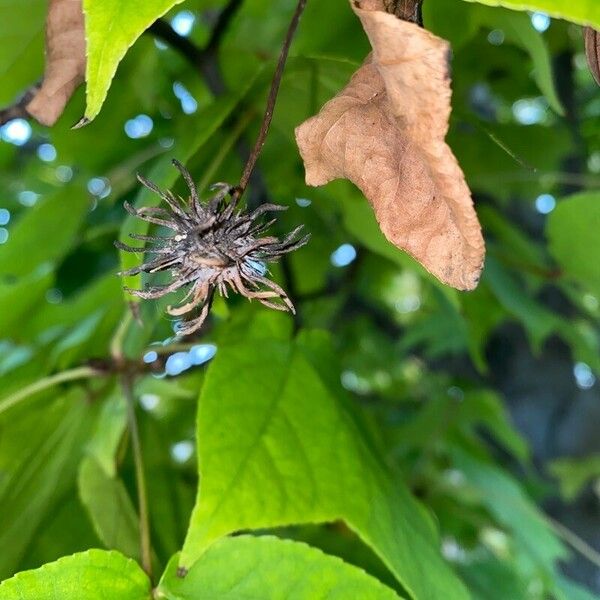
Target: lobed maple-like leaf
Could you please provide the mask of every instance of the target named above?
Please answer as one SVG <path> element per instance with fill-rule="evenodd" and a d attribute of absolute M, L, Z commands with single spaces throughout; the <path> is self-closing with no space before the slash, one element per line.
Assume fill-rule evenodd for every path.
<path fill-rule="evenodd" d="M 470 290 L 477 286 L 486 250 L 469 190 L 457 161 L 445 140 L 451 109 L 451 94 L 449 70 L 450 44 L 429 32 L 386 12 L 383 0 L 364 0 L 351 3 L 370 40 L 373 51 L 343 91 L 325 105 L 317 116 L 311 118 L 296 129 L 296 139 L 305 164 L 307 185 L 319 186 L 338 178 L 347 178 L 357 185 L 371 203 L 382 231 L 389 241 L 410 254 L 441 281 L 459 289 Z"/>
<path fill-rule="evenodd" d="M 86 64 L 86 48 L 84 18 L 81 0 L 50 0 L 46 22 L 46 67 L 42 84 L 26 107 L 27 112 L 43 125 L 50 126 L 56 122 L 62 113 L 68 101 L 78 86 L 84 81 Z"/>

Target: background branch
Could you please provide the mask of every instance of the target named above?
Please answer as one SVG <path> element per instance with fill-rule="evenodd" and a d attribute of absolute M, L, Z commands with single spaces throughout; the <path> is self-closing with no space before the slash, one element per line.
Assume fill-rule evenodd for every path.
<path fill-rule="evenodd" d="M 1 110 L 0 111 L 0 126 L 1 126 L 14 119 L 19 118 L 30 118 L 31 115 L 27 112 L 26 108 L 38 91 L 40 87 L 40 83 L 36 83 L 28 89 L 25 92 L 15 103 Z"/>

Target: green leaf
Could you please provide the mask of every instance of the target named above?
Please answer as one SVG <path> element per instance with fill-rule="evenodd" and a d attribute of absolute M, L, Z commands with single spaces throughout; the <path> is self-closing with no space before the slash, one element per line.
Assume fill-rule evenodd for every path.
<path fill-rule="evenodd" d="M 80 459 L 84 442 L 89 437 L 95 411 L 85 402 L 81 391 L 74 389 L 62 398 L 51 401 L 46 397 L 41 399 L 34 413 L 26 407 L 15 407 L 0 418 L 0 521 L 0 548 L 10 548 L 10 552 L 0 552 L 0 578 L 11 576 L 40 525 L 63 494 L 74 486 L 77 466 Z"/>
<path fill-rule="evenodd" d="M 466 564 L 460 565 L 460 571 L 469 586 L 470 590 L 473 594 L 473 600 L 530 600 L 531 596 L 528 592 L 525 578 L 521 579 L 515 564 L 511 561 L 506 560 L 502 561 L 495 557 L 484 555 L 483 559 L 471 561 L 465 561 Z"/>
<path fill-rule="evenodd" d="M 91 120 L 95 118 L 101 109 L 118 66 L 128 50 L 143 32 L 157 19 L 182 0 L 83 0 L 83 7 L 86 19 L 87 63 L 86 74 L 87 94 L 87 103 L 85 118 Z"/>
<path fill-rule="evenodd" d="M 424 25 L 426 29 L 450 42 L 455 52 L 476 34 L 478 30 L 477 13 L 473 8 L 458 0 L 429 0 L 422 5 Z"/>
<path fill-rule="evenodd" d="M 538 569 L 547 576 L 552 576 L 556 561 L 567 557 L 566 549 L 553 532 L 551 527 L 535 504 L 529 499 L 519 483 L 495 465 L 489 464 L 470 455 L 461 449 L 453 448 L 451 452 L 455 467 L 462 472 L 469 484 L 473 486 L 481 496 L 481 501 L 498 521 L 502 525 L 512 533 L 515 542 L 522 547 Z"/>
<path fill-rule="evenodd" d="M 550 473 L 559 480 L 562 495 L 566 500 L 571 501 L 575 499 L 586 485 L 592 480 L 600 478 L 600 454 L 579 458 L 569 458 L 559 459 L 552 462 L 549 467 Z"/>
<path fill-rule="evenodd" d="M 160 402 L 156 412 L 140 420 L 140 432 L 144 456 L 149 504 L 152 545 L 164 565 L 174 553 L 179 551 L 183 543 L 197 488 L 197 482 L 193 475 L 195 468 L 191 460 L 189 465 L 178 468 L 170 453 L 175 442 L 191 434 L 190 429 L 193 423 L 193 416 L 197 401 L 197 393 L 189 400 L 184 402 L 182 397 L 174 395 L 182 392 L 175 387 L 175 381 L 161 381 L 154 379 L 154 382 L 164 383 L 166 387 L 175 388 L 173 392 L 166 392 L 160 395 Z M 187 410 L 176 413 L 183 423 L 184 433 L 160 413 L 160 409 L 168 410 L 169 400 L 176 400 L 179 407 L 183 404 L 187 405 Z M 175 394 L 169 399 L 168 393 Z"/>
<path fill-rule="evenodd" d="M 99 541 L 94 531 L 84 508 L 81 504 L 74 486 L 53 506 L 53 510 L 49 512 L 44 521 L 36 531 L 35 536 L 31 541 L 18 567 L 19 571 L 34 569 L 44 564 L 57 560 L 61 557 L 99 547 Z"/>
<path fill-rule="evenodd" d="M 0 41 L 2 48 L 0 55 L 0 105 L 4 105 L 14 101 L 16 96 L 34 83 L 41 75 L 43 71 L 44 41 L 44 24 L 47 2 L 43 0 L 0 0 Z"/>
<path fill-rule="evenodd" d="M 543 36 L 533 26 L 529 15 L 507 10 L 496 10 L 485 7 L 472 7 L 459 0 L 430 0 L 422 5 L 426 28 L 451 42 L 454 51 L 471 39 L 483 25 L 491 30 L 498 29 L 503 31 L 507 41 L 523 48 L 530 56 L 534 66 L 534 79 L 554 111 L 563 116 L 564 111 L 554 84 L 550 52 Z"/>
<path fill-rule="evenodd" d="M 89 196 L 83 187 L 73 185 L 45 199 L 29 209 L 19 221 L 12 227 L 8 241 L 0 247 L 0 275 L 8 275 L 19 276 L 29 274 L 34 268 L 43 263 L 53 263 L 59 261 L 70 250 L 75 236 L 85 217 L 90 204 Z"/>
<path fill-rule="evenodd" d="M 478 215 L 484 230 L 488 233 L 493 234 L 495 240 L 499 242 L 503 257 L 507 263 L 528 268 L 532 271 L 539 271 L 542 275 L 551 270 L 551 260 L 544 250 L 542 245 L 532 240 L 525 232 L 512 222 L 496 208 L 489 204 L 484 204 L 477 207 Z"/>
<path fill-rule="evenodd" d="M 183 578 L 177 575 L 177 555 L 171 560 L 161 580 L 158 590 L 169 600 L 237 600 L 241 598 L 268 600 L 312 600 L 316 598 L 326 598 L 332 600 L 346 600 L 351 597 L 363 600 L 398 600 L 400 596 L 360 569 L 302 543 L 266 536 L 239 536 L 220 540 L 211 547 Z"/>
<path fill-rule="evenodd" d="M 560 202 L 548 218 L 546 232 L 549 242 L 550 251 L 563 269 L 566 276 L 576 280 L 600 298 L 600 246 L 598 242 L 598 233 L 600 229 L 600 195 L 596 192 L 584 192 L 572 196 Z"/>
<path fill-rule="evenodd" d="M 89 550 L 84 552 L 65 557 L 34 570 L 21 572 L 0 584 L 0 597 L 4 600 L 83 600 L 151 600 L 150 582 L 145 574 L 135 562 L 114 551 Z"/>
<path fill-rule="evenodd" d="M 105 275 L 92 281 L 88 286 L 66 300 L 57 304 L 46 303 L 43 310 L 39 310 L 32 314 L 27 323 L 27 335 L 35 337 L 51 327 L 77 328 L 81 322 L 96 313 L 100 309 L 107 310 L 111 313 L 116 313 L 121 317 L 124 307 L 120 293 L 121 289 L 119 278 L 110 272 Z M 96 353 L 100 352 L 97 334 L 95 340 L 95 349 Z"/>
<path fill-rule="evenodd" d="M 562 576 L 557 576 L 556 592 L 555 590 L 557 600 L 597 600 L 597 594 L 573 581 Z"/>
<path fill-rule="evenodd" d="M 564 115 L 564 110 L 555 87 L 549 50 L 542 35 L 533 27 L 529 15 L 508 11 L 484 9 L 482 8 L 478 16 L 481 23 L 493 29 L 501 29 L 505 34 L 507 41 L 512 42 L 524 48 L 529 54 L 534 66 L 534 78 L 540 90 L 544 95 L 552 109 L 559 115 Z"/>
<path fill-rule="evenodd" d="M 117 550 L 130 557 L 139 559 L 139 531 L 136 513 L 123 482 L 115 476 L 111 478 L 92 457 L 85 457 L 80 466 L 78 483 L 81 500 L 85 506 L 99 538 L 107 548 Z"/>
<path fill-rule="evenodd" d="M 104 471 L 107 476 L 112 477 L 116 475 L 116 454 L 127 425 L 126 405 L 121 391 L 118 387 L 104 402 L 100 413 L 94 433 L 86 448 L 88 453 Z"/>
<path fill-rule="evenodd" d="M 528 10 L 545 12 L 554 17 L 560 18 L 584 25 L 590 25 L 600 29 L 600 4 L 595 0 L 483 0 L 465 0 L 469 2 L 477 2 L 491 6 L 503 6 L 510 9 L 523 11 Z"/>
<path fill-rule="evenodd" d="M 63 335 L 51 353 L 51 360 L 53 364 L 57 364 L 59 368 L 66 369 L 69 365 L 77 362 L 83 355 L 86 347 L 90 342 L 94 342 L 100 329 L 100 325 L 105 315 L 104 307 L 101 308 L 79 322 L 67 333 Z"/>
<path fill-rule="evenodd" d="M 539 349 L 543 341 L 552 333 L 560 328 L 561 320 L 559 316 L 549 310 L 532 298 L 512 275 L 495 257 L 489 254 L 486 261 L 483 277 L 483 281 L 488 284 L 504 308 L 511 314 L 520 320 L 528 333 L 535 348 Z"/>
<path fill-rule="evenodd" d="M 511 422 L 506 409 L 500 397 L 490 390 L 474 390 L 466 393 L 460 408 L 461 415 L 469 422 L 474 424 L 483 425 L 489 432 L 496 439 L 517 458 L 524 462 L 529 459 L 530 453 L 526 442 L 522 435 L 517 431 Z"/>
<path fill-rule="evenodd" d="M 35 272 L 15 282 L 7 283 L 0 283 L 0 329 L 3 338 L 10 338 L 14 333 L 18 334 L 22 328 L 24 322 L 40 302 L 45 302 L 44 295 L 53 282 L 53 275 L 48 268 L 43 267 Z"/>
<path fill-rule="evenodd" d="M 255 339 L 220 348 L 207 374 L 200 398 L 197 435 L 201 486 L 180 561 L 183 566 L 190 568 L 217 539 L 236 530 L 272 527 L 294 523 L 330 522 L 342 519 L 376 552 L 413 598 L 466 598 L 466 591 L 439 555 L 439 543 L 431 521 L 400 480 L 386 469 L 350 413 L 339 379 L 339 371 L 325 333 L 303 334 L 296 342 Z M 422 571 L 427 564 L 427 577 Z"/>

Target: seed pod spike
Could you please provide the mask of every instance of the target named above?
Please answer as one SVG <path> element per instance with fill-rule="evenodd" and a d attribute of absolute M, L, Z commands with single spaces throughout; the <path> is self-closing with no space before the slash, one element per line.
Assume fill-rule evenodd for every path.
<path fill-rule="evenodd" d="M 202 203 L 191 175 L 181 163 L 174 159 L 173 164 L 180 172 L 190 191 L 188 202 L 181 202 L 169 191 L 164 191 L 142 176 L 137 176 L 142 185 L 159 195 L 166 207 L 135 207 L 125 202 L 127 212 L 149 223 L 170 229 L 175 233 L 168 237 L 132 234 L 133 239 L 155 243 L 155 247 L 137 248 L 118 242 L 117 248 L 129 252 L 157 254 L 153 259 L 123 273 L 129 274 L 168 272 L 172 279 L 166 286 L 127 291 L 145 300 L 157 299 L 188 286 L 186 294 L 178 305 L 169 307 L 167 311 L 170 315 L 187 318 L 179 325 L 179 335 L 189 335 L 199 330 L 207 319 L 216 291 L 226 298 L 230 290 L 273 309 L 295 313 L 294 306 L 283 288 L 268 278 L 268 263 L 275 262 L 284 255 L 305 245 L 309 239 L 307 235 L 300 237 L 301 226 L 296 228 L 281 239 L 275 236 L 261 236 L 276 220 L 260 221 L 265 213 L 286 210 L 284 206 L 265 204 L 249 212 L 241 207 L 236 189 L 225 182 L 212 185 L 214 196 L 206 203 Z"/>

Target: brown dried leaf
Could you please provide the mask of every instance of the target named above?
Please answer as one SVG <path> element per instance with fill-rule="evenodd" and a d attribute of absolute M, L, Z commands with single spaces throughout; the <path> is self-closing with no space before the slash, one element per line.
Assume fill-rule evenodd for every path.
<path fill-rule="evenodd" d="M 600 32 L 597 31 L 587 26 L 584 30 L 585 49 L 589 67 L 597 83 L 600 85 Z"/>
<path fill-rule="evenodd" d="M 398 18 L 414 22 L 418 22 L 419 18 L 419 6 L 422 0 L 384 0 L 384 8 L 386 12 L 396 15 Z"/>
<path fill-rule="evenodd" d="M 347 178 L 357 185 L 371 203 L 382 231 L 391 242 L 409 253 L 441 281 L 459 289 L 473 289 L 478 283 L 485 251 L 481 231 L 465 179 L 456 159 L 445 141 L 450 113 L 449 45 L 443 40 L 411 23 L 384 12 L 383 0 L 363 0 L 352 5 L 370 39 L 373 51 L 345 88 L 318 113 L 296 129 L 296 138 L 305 164 L 307 185 L 319 186 L 337 178 Z"/>
<path fill-rule="evenodd" d="M 50 0 L 46 22 L 46 67 L 42 86 L 26 108 L 27 112 L 43 125 L 50 126 L 57 121 L 75 90 L 84 80 L 86 65 L 86 52 L 84 17 L 82 7 L 82 0 Z"/>

